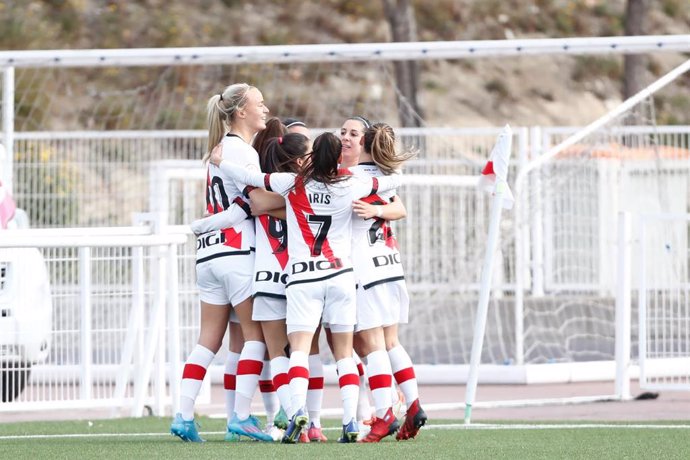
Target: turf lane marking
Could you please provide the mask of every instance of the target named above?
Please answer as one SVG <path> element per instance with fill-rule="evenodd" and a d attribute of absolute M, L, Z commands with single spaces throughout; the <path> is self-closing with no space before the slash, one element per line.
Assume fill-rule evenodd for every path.
<path fill-rule="evenodd" d="M 651 424 L 594 424 L 590 423 L 574 424 L 488 424 L 477 423 L 469 425 L 459 424 L 441 424 L 425 425 L 422 429 L 441 429 L 494 430 L 527 430 L 550 429 L 598 429 L 602 428 L 611 429 L 690 429 L 690 424 L 681 425 Z"/>
<path fill-rule="evenodd" d="M 690 430 L 690 424 L 680 425 L 640 424 L 483 424 L 479 423 L 467 425 L 461 424 L 434 424 L 422 426 L 422 430 L 451 430 L 455 429 L 464 430 L 537 430 L 542 429 L 546 430 L 553 429 L 598 429 L 602 428 L 611 429 L 673 429 Z M 116 438 L 121 437 L 165 437 L 172 436 L 171 433 L 83 433 L 44 435 L 12 435 L 0 436 L 0 440 L 35 439 L 58 439 L 102 437 Z M 225 434 L 225 430 L 216 432 L 200 432 L 201 435 L 218 435 Z M 324 427 L 322 431 L 341 431 L 340 427 Z"/>

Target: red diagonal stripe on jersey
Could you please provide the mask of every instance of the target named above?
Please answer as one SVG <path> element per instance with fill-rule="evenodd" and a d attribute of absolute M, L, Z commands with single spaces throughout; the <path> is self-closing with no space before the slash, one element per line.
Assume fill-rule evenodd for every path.
<path fill-rule="evenodd" d="M 288 198 L 295 213 L 299 227 L 305 241 L 310 248 L 313 248 L 315 243 L 315 237 L 307 221 L 306 216 L 315 214 L 308 200 L 303 179 L 298 176 L 295 179 L 295 188 L 289 193 Z M 336 259 L 331 248 L 327 236 L 322 243 L 322 253 L 329 261 L 334 262 Z"/>
<path fill-rule="evenodd" d="M 219 212 L 214 209 L 214 207 L 211 203 L 211 192 L 212 194 L 211 179 L 210 172 L 207 168 L 207 185 L 206 194 L 207 212 L 211 214 L 216 214 L 214 213 Z"/>
<path fill-rule="evenodd" d="M 273 253 L 278 261 L 282 269 L 285 269 L 289 258 L 287 248 L 283 247 L 280 240 L 272 236 L 269 229 L 269 221 L 270 217 L 266 215 L 259 216 L 259 220 L 264 231 L 268 238 L 269 243 L 273 251 Z"/>
<path fill-rule="evenodd" d="M 398 249 L 398 243 L 395 237 L 391 227 L 388 221 L 384 221 L 380 227 L 383 235 L 386 246 L 392 249 Z M 377 194 L 374 194 L 361 198 L 361 200 L 367 203 L 374 205 L 385 205 L 389 203 Z M 380 218 L 374 217 L 373 219 L 380 220 Z"/>
<path fill-rule="evenodd" d="M 385 243 L 389 248 L 394 249 L 399 249 L 397 240 L 394 235 L 391 227 L 387 220 L 382 227 L 382 229 L 384 232 Z"/>
<path fill-rule="evenodd" d="M 225 238 L 225 242 L 223 244 L 226 246 L 232 247 L 237 249 L 241 249 L 242 245 L 242 232 L 237 232 L 232 228 L 221 230 Z"/>

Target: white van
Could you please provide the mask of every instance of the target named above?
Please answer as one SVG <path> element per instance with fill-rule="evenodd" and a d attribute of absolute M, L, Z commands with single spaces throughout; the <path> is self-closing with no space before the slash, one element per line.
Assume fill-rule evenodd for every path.
<path fill-rule="evenodd" d="M 35 248 L 0 248 L 0 400 L 5 403 L 14 400 L 23 390 L 27 383 L 32 365 L 45 361 L 49 354 L 53 311 L 48 272 L 41 252 Z M 7 223 L 7 228 L 28 228 L 28 219 L 25 212 L 16 208 L 13 218 Z M 0 243 L 5 230 L 0 225 Z"/>

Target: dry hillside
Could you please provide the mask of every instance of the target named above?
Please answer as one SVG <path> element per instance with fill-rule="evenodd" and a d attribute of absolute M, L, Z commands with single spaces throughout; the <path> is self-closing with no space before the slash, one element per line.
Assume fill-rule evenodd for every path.
<path fill-rule="evenodd" d="M 8 50 L 71 48 L 109 48 L 372 42 L 390 40 L 390 33 L 383 14 L 382 1 L 326 0 L 288 0 L 279 2 L 264 0 L 0 0 L 0 48 Z M 620 100 L 622 81 L 622 56 L 603 55 L 586 57 L 531 57 L 424 63 L 420 96 L 429 124 L 451 126 L 497 125 L 509 121 L 515 125 L 554 124 L 582 124 L 590 121 Z M 419 40 L 457 40 L 622 35 L 625 0 L 414 0 Z M 646 29 L 649 34 L 690 34 L 690 8 L 687 0 L 651 0 Z M 659 122 L 690 124 L 690 76 L 686 77 L 671 89 L 656 99 Z M 657 54 L 649 58 L 645 79 L 649 82 L 686 58 L 678 54 Z"/>

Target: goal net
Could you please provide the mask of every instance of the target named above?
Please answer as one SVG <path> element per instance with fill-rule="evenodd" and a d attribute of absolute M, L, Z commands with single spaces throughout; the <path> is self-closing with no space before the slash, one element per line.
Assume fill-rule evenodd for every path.
<path fill-rule="evenodd" d="M 687 380 L 689 351 L 687 338 L 688 246 L 687 215 L 690 210 L 690 155 L 687 132 L 671 127 L 656 126 L 653 98 L 663 96 L 664 87 L 679 83 L 690 67 L 687 61 L 603 117 L 581 130 L 571 133 L 554 130 L 541 131 L 542 147 L 518 175 L 516 187 L 519 198 L 516 213 L 516 272 L 521 301 L 516 307 L 518 314 L 518 353 L 526 363 L 580 363 L 632 358 L 641 363 L 646 357 L 663 362 L 663 366 L 657 365 L 655 375 Z M 624 320 L 616 312 L 616 303 L 625 302 L 625 295 L 632 295 L 633 327 L 625 329 L 630 349 L 622 348 L 616 322 Z M 620 238 L 619 215 L 622 211 L 636 218 L 632 236 L 632 257 L 622 260 L 620 251 L 628 242 Z M 570 366 L 570 379 L 577 380 L 593 370 L 590 366 Z M 621 273 L 626 269 L 632 272 L 632 292 L 622 293 Z M 616 368 L 611 364 L 602 376 L 612 377 Z M 640 368 L 641 385 L 646 384 Z"/>

